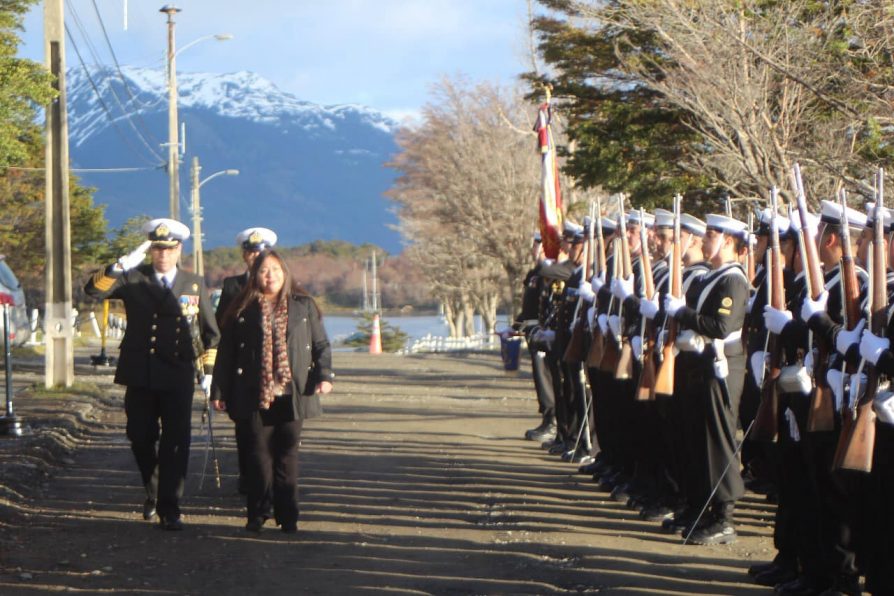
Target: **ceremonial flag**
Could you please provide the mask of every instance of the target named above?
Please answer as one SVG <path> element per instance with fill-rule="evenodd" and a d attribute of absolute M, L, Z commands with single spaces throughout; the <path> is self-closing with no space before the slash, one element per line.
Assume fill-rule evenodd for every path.
<path fill-rule="evenodd" d="M 543 250 L 546 257 L 554 259 L 558 256 L 562 225 L 562 204 L 555 145 L 553 141 L 550 125 L 551 112 L 548 100 L 540 106 L 536 125 L 534 129 L 538 134 L 538 145 L 541 155 L 542 164 L 541 177 L 541 198 L 539 208 L 539 225 L 541 233 Z"/>

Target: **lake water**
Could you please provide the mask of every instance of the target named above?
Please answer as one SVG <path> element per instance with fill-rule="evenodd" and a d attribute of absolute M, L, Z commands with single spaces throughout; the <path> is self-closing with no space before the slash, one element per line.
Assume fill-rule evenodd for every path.
<path fill-rule="evenodd" d="M 410 342 L 428 335 L 441 336 L 446 336 L 450 333 L 448 326 L 440 316 L 395 316 L 384 318 L 392 327 L 396 327 L 408 334 Z M 324 316 L 323 321 L 331 343 L 338 343 L 353 333 L 357 331 L 357 326 L 361 319 L 349 316 Z M 478 332 L 482 330 L 481 317 L 475 316 L 475 327 Z"/>

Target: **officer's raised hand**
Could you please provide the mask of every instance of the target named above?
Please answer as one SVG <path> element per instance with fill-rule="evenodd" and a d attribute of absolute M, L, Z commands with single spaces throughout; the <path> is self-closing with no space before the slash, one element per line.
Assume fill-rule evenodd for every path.
<path fill-rule="evenodd" d="M 115 269 L 121 271 L 127 271 L 141 264 L 145 258 L 146 253 L 152 242 L 148 240 L 142 243 L 134 250 L 126 255 L 120 257 L 117 261 Z"/>

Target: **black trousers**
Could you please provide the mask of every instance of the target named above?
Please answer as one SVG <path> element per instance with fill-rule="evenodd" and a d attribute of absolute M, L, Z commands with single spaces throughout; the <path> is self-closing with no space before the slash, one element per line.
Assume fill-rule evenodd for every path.
<path fill-rule="evenodd" d="M 291 396 L 277 396 L 269 410 L 254 412 L 250 418 L 240 421 L 249 442 L 249 454 L 246 459 L 247 499 L 247 518 L 251 520 L 266 516 L 271 509 L 278 524 L 290 524 L 298 521 L 297 479 L 298 475 L 298 448 L 303 420 L 294 418 L 291 403 Z"/>
<path fill-rule="evenodd" d="M 532 364 L 532 372 L 538 403 L 538 410 L 542 415 L 544 420 L 552 420 L 555 416 L 555 396 L 553 387 L 552 376 L 546 362 L 546 353 L 529 346 L 529 350 Z"/>
<path fill-rule="evenodd" d="M 170 391 L 158 391 L 141 388 L 128 387 L 125 392 L 126 432 L 141 475 L 148 498 L 157 499 L 156 509 L 160 517 L 180 515 L 179 501 L 183 494 L 188 464 L 191 435 L 191 415 L 193 396 L 193 385 L 182 390 Z"/>
<path fill-rule="evenodd" d="M 891 505 L 894 501 L 894 427 L 877 419 L 876 424 L 876 435 L 872 469 L 870 481 L 871 487 L 869 493 L 872 499 L 869 514 L 873 522 L 868 526 L 867 549 L 869 556 L 866 572 L 866 589 L 874 594 L 894 594 L 894 566 L 891 561 L 894 556 L 894 517 L 891 513 Z"/>

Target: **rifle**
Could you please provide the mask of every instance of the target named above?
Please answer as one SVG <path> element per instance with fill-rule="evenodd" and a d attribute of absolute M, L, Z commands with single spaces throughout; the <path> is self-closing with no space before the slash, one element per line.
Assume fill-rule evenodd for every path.
<path fill-rule="evenodd" d="M 210 395 L 206 392 L 202 414 L 202 426 L 207 425 L 207 440 L 205 448 L 203 467 L 198 486 L 199 491 L 203 486 L 210 452 L 215 478 L 216 488 L 221 488 L 221 476 L 219 463 L 213 431 L 212 410 L 210 406 Z M 190 334 L 195 357 L 195 368 L 198 385 L 202 386 L 205 378 L 203 356 L 205 349 L 200 333 L 196 314 L 187 317 L 190 330 Z"/>
<path fill-rule="evenodd" d="M 818 341 L 813 361 L 813 392 L 810 397 L 810 409 L 807 416 L 807 432 L 824 432 L 835 429 L 835 403 L 827 376 L 830 347 L 823 341 Z M 807 293 L 812 300 L 817 300 L 825 289 L 826 284 L 816 247 L 816 240 L 810 237 L 810 232 L 807 228 L 807 199 L 804 193 L 804 184 L 801 178 L 801 167 L 796 163 L 792 168 L 792 180 L 798 204 L 798 217 L 801 221 L 801 229 L 798 233 L 798 248 L 801 254 L 801 262 L 806 272 Z M 812 331 L 811 333 L 810 349 L 813 350 Z"/>
<path fill-rule="evenodd" d="M 642 370 L 639 380 L 636 396 L 636 400 L 655 400 L 655 378 L 656 374 L 654 356 L 655 343 L 654 338 L 654 320 L 642 316 L 640 333 L 642 340 Z M 643 276 L 643 294 L 642 299 L 651 300 L 655 292 L 651 261 L 647 248 L 647 234 L 643 209 L 640 209 L 640 222 L 641 261 Z"/>
<path fill-rule="evenodd" d="M 776 334 L 768 332 L 769 367 L 765 371 L 762 381 L 760 402 L 752 430 L 752 439 L 756 441 L 771 442 L 775 441 L 778 433 L 778 393 L 777 380 L 782 369 L 783 345 Z M 774 186 L 771 190 L 771 221 L 770 228 L 771 246 L 768 256 L 767 287 L 769 296 L 768 302 L 773 309 L 785 310 L 785 298 L 779 234 L 777 223 L 778 191 Z"/>
<path fill-rule="evenodd" d="M 747 278 L 750 284 L 753 284 L 756 273 L 754 247 L 752 242 L 753 234 L 753 226 L 754 214 L 749 211 L 747 220 L 748 226 L 748 237 L 746 257 L 746 270 Z M 743 332 L 743 338 L 746 336 Z"/>
<path fill-rule="evenodd" d="M 673 394 L 675 371 L 675 357 L 674 346 L 678 330 L 676 320 L 671 317 L 665 317 L 665 324 L 667 331 L 667 336 L 663 343 L 661 364 L 657 372 L 654 384 L 654 393 L 658 395 L 670 396 Z M 677 194 L 674 198 L 674 222 L 673 243 L 669 273 L 669 292 L 672 297 L 682 298 L 682 253 L 680 223 L 682 195 Z"/>
<path fill-rule="evenodd" d="M 619 326 L 621 333 L 619 343 L 620 352 L 617 365 L 614 372 L 617 380 L 627 380 L 633 378 L 633 363 L 634 359 L 629 339 L 623 335 L 624 331 L 624 304 L 619 302 Z M 617 197 L 620 217 L 620 228 L 621 264 L 621 277 L 626 280 L 631 277 L 633 273 L 628 239 L 626 235 L 626 215 L 624 209 L 624 195 L 622 194 Z M 644 227 L 645 223 L 641 221 L 640 225 Z"/>
<path fill-rule="evenodd" d="M 601 215 L 602 211 L 601 206 L 601 200 L 597 195 L 595 211 L 595 218 L 592 223 L 595 225 L 596 239 L 596 244 L 594 248 L 593 270 L 595 274 L 600 274 L 606 277 L 607 269 L 604 238 Z M 602 361 L 604 353 L 606 340 L 601 331 L 598 325 L 594 325 L 587 360 L 587 367 L 598 367 Z M 597 297 L 594 301 L 594 316 L 598 316 L 599 305 Z"/>
<path fill-rule="evenodd" d="M 586 310 L 583 305 L 584 301 L 579 297 L 576 305 L 572 333 L 565 351 L 563 355 L 563 360 L 568 363 L 578 363 L 583 361 L 586 342 L 586 329 L 587 325 L 586 316 Z M 589 256 L 592 248 L 593 226 L 592 217 L 591 219 L 587 241 L 584 245 L 583 251 L 581 283 L 587 283 L 590 277 Z"/>
<path fill-rule="evenodd" d="M 843 416 L 843 423 L 838 445 L 833 463 L 833 470 L 844 469 L 868 473 L 872 470 L 875 435 L 875 414 L 871 407 L 880 385 L 880 375 L 877 367 L 870 367 L 867 376 L 867 383 L 863 398 L 858 401 L 854 395 L 854 407 Z M 873 335 L 884 336 L 887 324 L 887 301 L 886 260 L 884 240 L 883 200 L 884 196 L 884 170 L 879 168 L 876 181 L 876 194 L 875 217 L 871 250 L 870 297 L 870 328 Z M 847 226 L 845 217 L 842 226 Z"/>
<path fill-rule="evenodd" d="M 609 337 L 604 338 L 602 358 L 599 363 L 599 370 L 614 374 L 617 368 L 621 353 L 619 346 L 620 339 L 615 336 L 609 329 Z M 621 267 L 620 258 L 620 238 L 614 238 L 613 243 L 612 276 L 606 279 L 607 282 L 611 279 L 619 276 Z M 615 303 L 615 297 L 612 295 L 609 300 L 607 314 L 611 315 L 614 309 Z"/>

